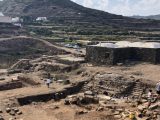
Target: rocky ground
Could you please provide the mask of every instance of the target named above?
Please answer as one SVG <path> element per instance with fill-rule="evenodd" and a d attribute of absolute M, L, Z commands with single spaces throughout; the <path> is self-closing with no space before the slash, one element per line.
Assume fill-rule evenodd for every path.
<path fill-rule="evenodd" d="M 16 63 L 8 69 L 4 69 L 0 70 L 0 120 L 15 120 L 13 119 L 22 120 L 38 120 L 36 119 L 45 120 L 128 120 L 133 113 L 137 120 L 159 120 L 160 106 L 159 99 L 156 100 L 155 85 L 159 81 L 160 75 L 159 73 L 160 69 L 159 65 L 154 65 L 147 63 L 131 63 L 126 65 L 120 64 L 116 66 L 94 66 L 85 62 L 81 54 L 76 53 L 78 52 L 74 52 L 69 54 L 49 56 L 50 55 L 43 55 L 38 58 L 26 59 L 22 59 Z M 155 99 L 153 99 L 151 106 L 147 109 L 147 93 L 149 89 L 153 89 L 155 95 Z M 53 81 L 49 89 L 45 84 L 45 81 L 49 72 Z M 65 48 L 62 50 L 66 50 Z"/>

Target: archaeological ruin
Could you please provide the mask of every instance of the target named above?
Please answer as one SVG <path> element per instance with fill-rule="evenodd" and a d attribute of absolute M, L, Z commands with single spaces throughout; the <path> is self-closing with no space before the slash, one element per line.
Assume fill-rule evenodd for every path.
<path fill-rule="evenodd" d="M 103 65 L 114 65 L 118 63 L 124 63 L 127 61 L 133 61 L 148 62 L 154 64 L 159 64 L 160 62 L 160 43 L 152 42 L 132 42 L 122 41 L 124 42 L 108 43 L 100 43 L 96 45 L 91 45 L 87 46 L 86 51 L 86 60 L 94 64 Z"/>

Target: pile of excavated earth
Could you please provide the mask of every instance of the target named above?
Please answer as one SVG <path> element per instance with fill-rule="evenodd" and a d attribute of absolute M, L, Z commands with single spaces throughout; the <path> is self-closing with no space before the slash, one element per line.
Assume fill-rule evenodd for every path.
<path fill-rule="evenodd" d="M 7 69 L 0 69 L 0 120 L 72 120 L 131 120 L 135 119 L 140 120 L 160 120 L 160 100 L 156 97 L 155 86 L 160 76 L 157 72 L 160 70 L 159 65 L 153 65 L 146 63 L 140 64 L 128 65 L 120 64 L 116 66 L 94 66 L 85 62 L 84 57 L 76 52 L 71 53 L 65 52 L 68 54 L 44 55 L 39 56 L 41 57 L 35 58 L 21 59 Z M 152 102 L 150 106 L 148 106 L 147 95 L 149 89 L 152 89 L 155 96 L 151 102 Z M 45 84 L 49 73 L 52 82 L 49 88 Z"/>

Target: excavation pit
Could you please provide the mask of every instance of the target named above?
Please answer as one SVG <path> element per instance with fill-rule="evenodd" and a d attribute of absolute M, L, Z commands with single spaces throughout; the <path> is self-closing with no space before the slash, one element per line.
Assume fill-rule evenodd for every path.
<path fill-rule="evenodd" d="M 9 81 L 4 81 L 0 83 L 0 91 L 4 91 L 9 90 L 21 88 L 31 86 L 36 86 L 40 84 L 41 83 L 38 83 L 34 81 L 31 79 L 23 77 L 18 77 L 17 80 L 13 80 L 13 79 Z"/>
<path fill-rule="evenodd" d="M 51 100 L 53 100 L 57 101 L 65 98 L 69 95 L 72 95 L 77 93 L 80 92 L 85 83 L 85 81 L 81 81 L 83 82 L 80 82 L 72 86 L 64 88 L 65 89 L 55 92 L 57 91 L 46 93 L 37 94 L 33 95 L 29 95 L 17 98 L 17 100 L 20 106 L 22 106 L 30 104 L 34 102 L 47 102 Z"/>
<path fill-rule="evenodd" d="M 11 81 L 13 82 L 1 83 L 0 86 L 0 91 L 2 91 L 14 89 L 25 87 L 25 85 L 20 81 Z"/>

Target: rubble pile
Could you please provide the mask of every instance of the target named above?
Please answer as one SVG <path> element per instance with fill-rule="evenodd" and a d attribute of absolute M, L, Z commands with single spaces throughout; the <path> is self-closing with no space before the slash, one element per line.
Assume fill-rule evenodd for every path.
<path fill-rule="evenodd" d="M 11 107 L 7 107 L 7 108 L 4 109 L 6 110 L 0 110 L 0 113 L 4 113 L 8 115 L 9 116 L 10 116 L 9 120 L 17 120 L 15 119 L 20 120 L 24 120 L 22 119 L 17 119 L 17 116 L 19 118 L 23 113 L 20 109 L 16 107 L 12 108 Z M 0 115 L 0 120 L 5 120 L 3 117 L 3 116 Z"/>
<path fill-rule="evenodd" d="M 136 86 L 136 82 L 137 83 L 134 78 L 125 78 L 124 76 L 117 74 L 109 73 L 105 73 L 107 74 L 96 74 L 93 81 L 91 81 L 85 85 L 83 90 L 85 91 L 88 90 L 92 90 L 98 93 L 99 94 L 103 94 L 118 98 L 122 97 L 126 97 L 130 96 L 132 92 Z"/>

